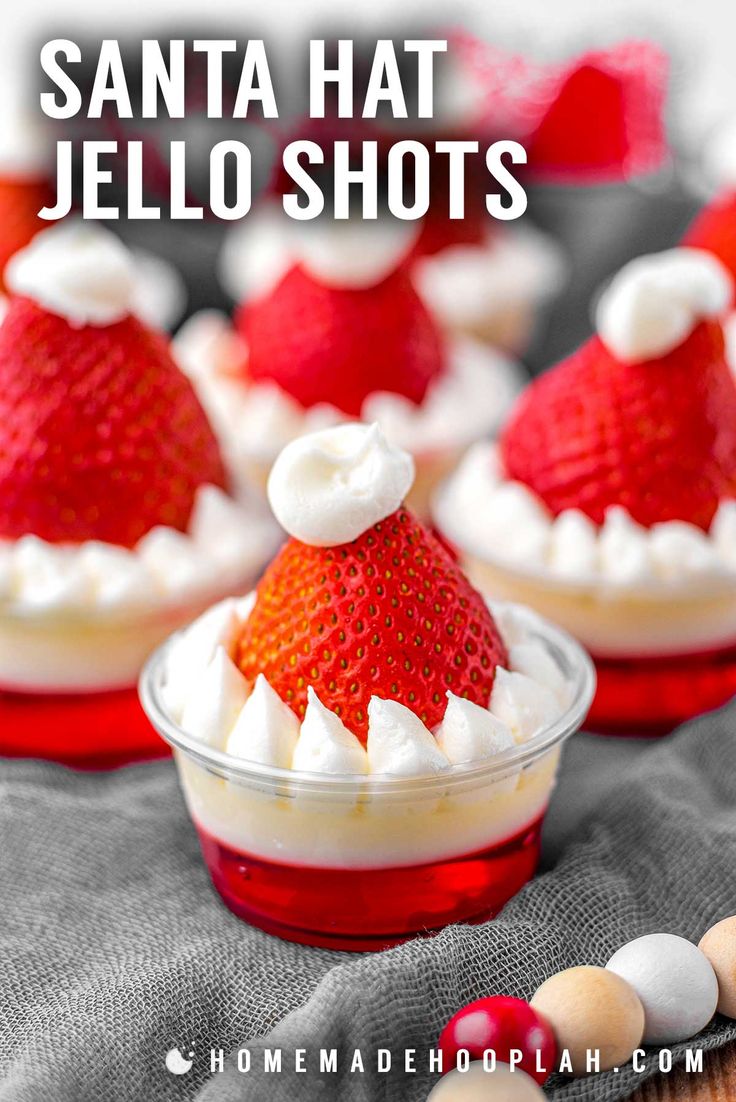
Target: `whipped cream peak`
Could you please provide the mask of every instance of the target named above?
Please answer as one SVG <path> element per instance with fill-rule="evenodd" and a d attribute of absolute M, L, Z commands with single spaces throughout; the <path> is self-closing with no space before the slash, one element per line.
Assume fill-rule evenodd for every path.
<path fill-rule="evenodd" d="M 285 447 L 274 464 L 268 482 L 269 501 L 277 519 L 289 534 L 304 543 L 319 547 L 333 546 L 351 542 L 372 526 L 398 509 L 414 480 L 414 462 L 409 454 L 389 444 L 376 424 L 346 423 L 298 438 Z"/>
<path fill-rule="evenodd" d="M 293 226 L 295 258 L 314 279 L 335 288 L 354 289 L 368 288 L 381 282 L 394 272 L 411 251 L 418 235 L 417 223 L 385 217 L 371 222 L 363 219 L 333 220 L 319 220 L 315 222 L 296 222 Z"/>
<path fill-rule="evenodd" d="M 640 257 L 627 264 L 613 279 L 601 296 L 596 312 L 596 323 L 599 336 L 610 352 L 622 362 L 633 363 L 661 357 L 681 345 L 701 320 L 720 316 L 727 310 L 732 297 L 732 279 L 719 260 L 705 251 L 691 248 L 677 248 L 656 254 Z"/>
<path fill-rule="evenodd" d="M 5 282 L 12 292 L 32 299 L 48 311 L 62 317 L 75 327 L 110 325 L 128 315 L 131 311 L 135 289 L 135 271 L 132 256 L 116 236 L 99 226 L 72 219 L 40 233 L 27 246 L 12 257 L 5 269 Z"/>
<path fill-rule="evenodd" d="M 345 726 L 337 715 L 322 703 L 314 688 L 310 685 L 307 690 L 308 703 L 291 764 L 293 769 L 310 772 L 346 775 L 365 775 L 368 771 L 368 758 L 365 750 L 355 735 Z"/>
<path fill-rule="evenodd" d="M 517 742 L 525 742 L 536 732 L 554 722 L 560 713 L 559 701 L 551 689 L 523 673 L 498 667 L 495 674 L 489 710 L 508 728 Z"/>
<path fill-rule="evenodd" d="M 278 695 L 263 674 L 259 674 L 252 691 L 237 716 L 226 743 L 227 753 L 258 763 L 272 765 L 282 768 L 290 768 L 299 736 L 300 727 L 298 719 L 291 709 Z"/>
<path fill-rule="evenodd" d="M 220 740 L 223 732 L 228 732 L 233 728 L 248 698 L 248 684 L 229 656 L 225 647 L 219 644 L 209 664 L 194 685 L 183 712 L 181 722 L 185 729 L 191 732 L 208 745 L 216 746 Z"/>
<path fill-rule="evenodd" d="M 510 728 L 487 709 L 447 691 L 448 702 L 444 717 L 436 733 L 436 742 L 452 765 L 472 762 L 496 755 L 515 747 L 515 741 Z"/>
<path fill-rule="evenodd" d="M 415 776 L 437 774 L 447 769 L 450 763 L 434 737 L 413 711 L 395 700 L 386 700 L 373 695 L 368 706 L 369 724 L 367 750 L 370 772 L 374 774 L 389 774 L 403 776 Z"/>

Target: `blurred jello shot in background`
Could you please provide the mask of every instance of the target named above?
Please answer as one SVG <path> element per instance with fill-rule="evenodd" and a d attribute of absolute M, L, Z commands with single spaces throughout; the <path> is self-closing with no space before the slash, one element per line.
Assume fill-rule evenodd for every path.
<path fill-rule="evenodd" d="M 727 365 L 721 321 L 732 300 L 732 280 L 719 261 L 704 251 L 682 248 L 633 260 L 611 282 L 597 303 L 597 335 L 527 388 L 514 409 L 495 447 L 481 445 L 471 450 L 437 497 L 435 515 L 440 531 L 457 548 L 471 579 L 486 592 L 527 603 L 574 634 L 594 654 L 599 688 L 588 722 L 596 730 L 624 733 L 662 733 L 695 714 L 721 705 L 736 692 L 736 386 Z"/>
<path fill-rule="evenodd" d="M 468 338 L 461 338 L 444 330 L 415 290 L 408 264 L 418 231 L 412 224 L 395 220 L 298 223 L 288 218 L 274 202 L 247 217 L 240 232 L 249 239 L 243 250 L 240 291 L 250 288 L 232 326 L 222 315 L 195 315 L 178 334 L 175 347 L 181 364 L 191 377 L 218 433 L 234 473 L 263 485 L 280 447 L 307 431 L 355 418 L 378 422 L 389 440 L 415 455 L 417 475 L 410 502 L 421 515 L 427 514 L 429 495 L 470 442 L 492 434 L 520 388 L 523 370 L 505 355 Z"/>
<path fill-rule="evenodd" d="M 152 649 L 175 628 L 196 617 L 212 600 L 251 583 L 275 545 L 275 527 L 258 504 L 233 498 L 217 441 L 191 386 L 172 359 L 167 339 L 130 314 L 135 278 L 133 261 L 116 237 L 99 228 L 73 220 L 35 236 L 30 245 L 14 255 L 4 273 L 10 301 L 0 329 L 0 753 L 51 758 L 79 765 L 103 765 L 166 752 L 140 711 L 134 687 L 143 662 Z"/>
<path fill-rule="evenodd" d="M 451 331 L 469 336 L 514 355 L 523 355 L 540 328 L 548 306 L 564 287 L 567 268 L 561 248 L 554 240 L 524 220 L 518 225 L 497 223 L 483 214 L 456 223 L 445 220 L 441 226 L 437 218 L 420 234 L 411 266 L 412 278 L 420 293 L 441 324 Z"/>
<path fill-rule="evenodd" d="M 682 244 L 694 248 L 703 249 L 718 258 L 731 275 L 733 290 L 728 316 L 724 325 L 726 336 L 728 358 L 733 371 L 736 372 L 736 119 L 732 119 L 728 124 L 718 129 L 709 142 L 704 156 L 698 183 L 714 191 L 708 200 L 703 204 L 685 233 Z"/>
<path fill-rule="evenodd" d="M 141 696 L 152 723 L 174 749 L 183 789 L 214 885 L 229 908 L 256 926 L 294 941 L 345 949 L 379 948 L 455 921 L 483 920 L 497 911 L 535 872 L 541 828 L 564 740 L 581 725 L 592 697 L 595 675 L 580 645 L 529 610 L 510 604 L 489 605 L 469 583 L 445 548 L 404 504 L 414 473 L 411 455 L 389 444 L 378 426 L 348 423 L 304 436 L 283 449 L 269 477 L 269 501 L 289 538 L 251 595 L 215 605 L 153 655 L 141 678 Z"/>
<path fill-rule="evenodd" d="M 7 308 L 7 290 L 4 275 L 7 264 L 15 253 L 26 247 L 37 234 L 50 228 L 54 223 L 39 217 L 39 211 L 55 207 L 54 169 L 55 151 L 52 132 L 46 129 L 35 114 L 22 112 L 11 104 L 0 109 L 0 319 Z M 172 264 L 145 249 L 136 248 L 131 255 L 132 271 L 131 311 L 148 325 L 169 331 L 179 322 L 186 306 L 187 295 L 184 282 Z"/>
<path fill-rule="evenodd" d="M 53 207 L 55 200 L 49 177 L 53 155 L 49 150 L 48 138 L 34 117 L 27 117 L 12 104 L 3 108 L 0 131 L 0 314 L 5 308 L 5 293 L 4 270 L 12 255 L 27 245 L 37 233 L 49 226 L 38 216 L 38 212 L 45 207 Z"/>

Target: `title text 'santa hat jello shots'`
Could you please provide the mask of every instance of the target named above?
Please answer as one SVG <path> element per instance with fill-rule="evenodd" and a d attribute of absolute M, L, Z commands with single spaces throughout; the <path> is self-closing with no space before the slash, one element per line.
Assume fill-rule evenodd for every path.
<path fill-rule="evenodd" d="M 441 530 L 461 552 L 471 578 L 487 591 L 527 603 L 576 635 L 593 654 L 598 668 L 598 692 L 590 721 L 600 729 L 665 730 L 702 710 L 719 705 L 736 691 L 736 387 L 726 362 L 721 317 L 731 301 L 732 283 L 721 263 L 704 251 L 683 248 L 633 261 L 616 276 L 601 297 L 597 310 L 597 334 L 572 355 L 533 383 L 519 401 L 495 448 L 482 445 L 470 451 L 438 497 L 436 515 Z"/>
<path fill-rule="evenodd" d="M 470 443 L 494 431 L 521 386 L 522 370 L 503 355 L 475 341 L 446 334 L 417 293 L 406 265 L 417 235 L 413 225 L 395 220 L 297 223 L 280 214 L 273 205 L 246 218 L 243 233 L 249 233 L 248 270 L 240 274 L 250 290 L 236 317 L 237 331 L 220 315 L 195 315 L 178 336 L 176 346 L 180 361 L 192 378 L 220 436 L 234 472 L 263 483 L 280 448 L 303 433 L 355 418 L 378 422 L 389 440 L 413 453 L 418 471 L 411 502 L 420 514 L 426 513 L 429 494 Z"/>
<path fill-rule="evenodd" d="M 403 504 L 414 474 L 411 456 L 387 443 L 378 426 L 349 423 L 299 438 L 282 451 L 269 478 L 269 499 L 289 538 L 250 596 L 217 604 L 153 655 L 141 677 L 142 702 L 152 722 L 173 747 L 188 804 L 214 884 L 231 910 L 254 924 L 292 940 L 344 948 L 378 948 L 454 921 L 487 918 L 527 881 L 536 865 L 541 824 L 554 780 L 562 741 L 582 723 L 593 693 L 593 668 L 579 645 L 526 609 L 510 605 L 489 606 L 466 579 L 446 550 Z"/>
<path fill-rule="evenodd" d="M 47 756 L 78 763 L 107 762 L 164 750 L 139 712 L 134 687 L 144 659 L 160 641 L 214 600 L 253 580 L 274 545 L 272 523 L 257 510 L 231 497 L 217 441 L 191 386 L 172 359 L 166 339 L 129 314 L 133 275 L 129 254 L 113 235 L 75 220 L 44 232 L 13 257 L 5 272 L 11 299 L 0 329 L 0 737 L 3 753 Z"/>

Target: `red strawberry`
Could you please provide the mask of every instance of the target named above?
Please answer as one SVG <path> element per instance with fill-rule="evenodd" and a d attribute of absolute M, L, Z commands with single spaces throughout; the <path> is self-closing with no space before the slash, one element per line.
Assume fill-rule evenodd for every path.
<path fill-rule="evenodd" d="M 0 179 L 0 291 L 5 289 L 2 279 L 4 269 L 10 257 L 30 242 L 37 232 L 48 227 L 48 223 L 44 222 L 37 217 L 38 211 L 47 205 L 54 206 L 53 193 L 44 182 L 21 179 Z"/>
<path fill-rule="evenodd" d="M 480 705 L 488 705 L 496 666 L 507 662 L 505 648 L 487 606 L 436 539 L 403 507 L 348 544 L 321 549 L 290 539 L 267 570 L 258 587 L 256 603 L 238 643 L 238 664 L 249 681 L 261 672 L 300 718 L 305 714 L 308 684 L 316 686 L 320 697 L 364 743 L 367 739 L 367 708 L 371 696 L 396 699 L 412 709 L 430 729 L 443 719 L 447 689 Z"/>
<path fill-rule="evenodd" d="M 534 134 L 529 139 L 527 155 L 530 164 L 554 165 L 558 171 L 574 171 L 579 167 L 585 170 L 606 173 L 614 166 L 625 165 L 629 139 L 624 101 L 624 90 L 618 77 L 590 64 L 584 64 L 570 74 L 562 85 L 558 97 L 553 103 Z M 596 118 L 601 122 L 593 126 L 580 125 L 588 104 L 595 104 Z"/>
<path fill-rule="evenodd" d="M 109 326 L 75 328 L 27 298 L 13 298 L 0 331 L 0 537 L 13 539 L 31 533 L 53 542 L 99 539 L 129 547 L 158 523 L 184 530 L 190 517 L 195 490 L 203 482 L 224 486 L 225 475 L 216 440 L 190 385 L 173 362 L 165 339 L 131 316 Z"/>
<path fill-rule="evenodd" d="M 736 191 L 729 190 L 721 194 L 702 210 L 690 226 L 683 240 L 683 245 L 704 249 L 715 255 L 724 265 L 736 280 Z"/>
<path fill-rule="evenodd" d="M 736 387 L 725 361 L 723 332 L 717 321 L 701 322 L 681 345 L 662 357 L 638 363 L 621 363 L 595 336 L 574 354 L 534 382 L 523 395 L 501 438 L 501 453 L 507 475 L 529 486 L 555 514 L 575 506 L 600 525 L 608 506 L 621 505 L 643 526 L 679 518 L 707 530 L 721 498 L 736 496 Z"/>
<path fill-rule="evenodd" d="M 322 402 L 331 403 L 347 415 L 359 417 L 364 399 L 373 391 L 389 391 L 400 394 L 417 404 L 421 402 L 431 381 L 443 371 L 444 363 L 442 336 L 418 296 L 405 270 L 397 270 L 377 285 L 358 289 L 333 288 L 312 278 L 302 267 L 294 266 L 274 289 L 240 311 L 236 322 L 249 348 L 248 374 L 254 381 L 273 381 L 306 408 Z"/>
<path fill-rule="evenodd" d="M 666 55 L 648 42 L 625 41 L 611 49 L 589 52 L 561 69 L 553 65 L 533 75 L 526 98 L 527 117 L 532 117 L 547 100 L 547 107 L 524 143 L 530 173 L 539 179 L 564 181 L 578 184 L 620 180 L 657 169 L 665 159 L 667 146 L 663 122 L 668 70 Z M 518 70 L 514 75 L 520 86 L 525 87 Z"/>

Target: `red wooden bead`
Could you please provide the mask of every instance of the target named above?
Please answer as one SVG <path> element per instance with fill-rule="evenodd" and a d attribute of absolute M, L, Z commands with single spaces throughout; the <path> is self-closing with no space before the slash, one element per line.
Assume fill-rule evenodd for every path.
<path fill-rule="evenodd" d="M 509 1062 L 512 1050 L 519 1050 L 523 1055 L 517 1064 L 541 1085 L 555 1069 L 557 1057 L 557 1047 L 551 1027 L 530 1005 L 521 999 L 505 996 L 493 996 L 470 1003 L 452 1017 L 440 1035 L 439 1047 L 443 1055 L 443 1070 L 447 1072 L 455 1068 L 458 1050 L 467 1050 L 471 1060 L 481 1060 L 486 1050 L 493 1050 L 498 1061 Z"/>

